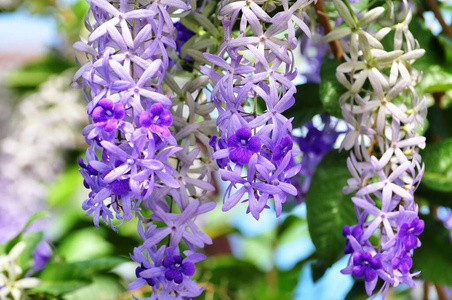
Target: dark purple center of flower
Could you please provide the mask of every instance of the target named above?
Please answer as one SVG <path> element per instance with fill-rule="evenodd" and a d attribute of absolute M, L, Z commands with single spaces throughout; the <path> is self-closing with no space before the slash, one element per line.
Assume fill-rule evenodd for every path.
<path fill-rule="evenodd" d="M 261 144 L 260 139 L 256 136 L 252 136 L 251 131 L 246 128 L 239 128 L 235 134 L 229 137 L 228 142 L 228 146 L 231 150 L 229 156 L 232 162 L 242 165 L 247 165 L 250 159 L 253 154 L 259 152 L 261 148 Z"/>
<path fill-rule="evenodd" d="M 146 269 L 142 263 L 141 266 L 137 267 L 135 271 L 135 273 L 137 278 L 142 278 L 140 274 L 143 271 L 147 270 L 147 267 Z M 157 283 L 156 282 L 153 278 L 144 278 L 148 285 L 153 286 Z"/>
<path fill-rule="evenodd" d="M 380 260 L 376 257 L 372 257 L 371 253 L 365 251 L 360 253 L 356 252 L 353 255 L 353 263 L 352 274 L 358 278 L 365 277 L 365 281 L 369 282 L 374 280 L 377 276 L 377 270 L 382 269 L 382 264 Z"/>
<path fill-rule="evenodd" d="M 420 218 L 416 217 L 409 224 L 405 223 L 401 225 L 398 233 L 398 237 L 402 243 L 404 247 L 405 250 L 410 250 L 416 248 L 418 244 L 417 236 L 421 234 L 423 232 L 424 228 L 424 221 L 419 219 Z"/>
<path fill-rule="evenodd" d="M 184 275 L 190 277 L 195 273 L 195 265 L 191 262 L 183 262 L 182 257 L 180 256 L 170 256 L 164 258 L 162 264 L 166 269 L 165 274 L 165 278 L 169 281 L 173 281 L 178 284 L 182 283 Z"/>
<path fill-rule="evenodd" d="M 141 125 L 145 127 L 149 127 L 152 125 L 156 125 L 160 126 L 169 127 L 172 123 L 172 115 L 170 111 L 164 108 L 162 104 L 158 103 L 152 105 L 150 111 L 145 111 L 140 114 L 140 121 Z"/>
<path fill-rule="evenodd" d="M 273 161 L 279 161 L 283 159 L 287 153 L 288 152 L 293 149 L 293 142 L 291 136 L 287 135 L 282 139 L 281 143 L 277 145 L 274 149 L 273 154 Z"/>
<path fill-rule="evenodd" d="M 96 126 L 104 128 L 105 131 L 110 132 L 114 131 L 117 127 L 118 121 L 122 120 L 125 114 L 124 104 L 118 103 L 114 104 L 110 99 L 104 98 L 99 101 L 97 107 L 93 110 L 92 114 L 93 120 Z"/>
<path fill-rule="evenodd" d="M 362 228 L 360 226 L 356 226 L 352 228 L 351 230 L 349 226 L 344 226 L 342 232 L 343 236 L 347 238 L 348 237 L 346 236 L 352 235 L 355 239 L 359 241 L 361 236 L 363 232 Z M 345 251 L 344 249 L 344 254 L 350 254 L 354 252 L 349 240 L 347 239 L 346 244 Z"/>
<path fill-rule="evenodd" d="M 392 266 L 394 270 L 400 269 L 403 274 L 407 274 L 410 270 L 412 266 L 412 261 L 411 257 L 406 254 L 406 252 L 402 252 L 399 256 L 395 257 L 392 261 Z"/>
<path fill-rule="evenodd" d="M 179 55 L 181 50 L 183 46 L 189 39 L 195 35 L 195 33 L 182 24 L 179 20 L 178 22 L 174 23 L 174 25 L 177 30 L 176 49 Z"/>
<path fill-rule="evenodd" d="M 127 193 L 131 190 L 130 187 L 129 183 L 129 179 L 126 179 L 122 180 L 116 180 L 111 183 L 111 187 L 114 194 L 118 195 L 122 195 Z"/>

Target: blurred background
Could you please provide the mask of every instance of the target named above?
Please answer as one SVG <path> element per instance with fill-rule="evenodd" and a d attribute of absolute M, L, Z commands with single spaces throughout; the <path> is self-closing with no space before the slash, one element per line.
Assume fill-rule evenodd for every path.
<path fill-rule="evenodd" d="M 48 279 L 42 287 L 36 289 L 36 299 L 132 299 L 132 293 L 127 290 L 127 285 L 135 279 L 135 266 L 127 256 L 140 241 L 133 222 L 122 225 L 118 235 L 105 226 L 94 228 L 91 217 L 85 216 L 80 204 L 88 197 L 78 170 L 78 158 L 83 157 L 86 146 L 81 131 L 87 122 L 85 107 L 80 90 L 71 89 L 72 77 L 77 69 L 72 43 L 88 35 L 82 24 L 89 5 L 83 0 L 0 0 L 0 244 L 10 241 L 27 227 L 27 232 L 43 232 L 34 239 L 33 255 L 40 255 L 46 261 L 52 259 L 39 278 Z M 258 222 L 244 212 L 242 205 L 227 213 L 221 212 L 220 207 L 200 221 L 215 243 L 205 249 L 209 259 L 199 265 L 197 274 L 199 283 L 205 284 L 205 292 L 200 298 L 209 299 L 365 299 L 363 282 L 356 284 L 350 276 L 342 275 L 339 271 L 346 266 L 346 257 L 330 263 L 318 258 L 307 227 L 306 208 L 303 199 L 295 199 L 286 204 L 283 215 L 277 220 L 272 210 L 267 210 Z M 325 115 L 317 108 L 303 123 L 295 133 L 305 142 L 328 144 L 306 176 L 310 178 L 317 164 L 327 152 L 338 146 L 343 131 L 348 127 Z M 441 69 L 440 63 L 428 63 L 439 70 L 434 77 L 427 77 L 426 90 L 430 88 L 429 98 L 435 113 L 450 117 L 445 110 L 450 106 L 452 84 L 451 69 Z M 425 289 L 426 284 L 419 280 L 419 289 L 408 290 L 405 286 L 390 290 L 389 299 L 446 299 L 452 295 L 447 287 Z M 434 47 L 450 47 L 452 40 L 445 35 L 433 12 L 427 10 L 419 12 L 424 23 L 417 32 L 435 40 L 444 39 Z M 309 81 L 310 63 L 300 54 L 298 67 L 303 74 L 297 79 L 299 84 Z M 450 25 L 452 17 L 452 3 L 443 0 L 440 4 L 445 22 Z M 451 209 L 440 207 L 439 214 L 447 224 Z M 138 297 L 150 291 L 143 289 L 133 293 Z M 345 245 L 345 239 L 338 241 L 340 249 Z M 32 217 L 37 220 L 28 226 L 27 221 Z M 421 43 L 427 39 L 416 36 Z M 444 50 L 450 60 L 450 50 Z M 434 97 L 442 98 L 439 104 Z M 307 191 L 309 184 L 302 188 Z M 319 174 L 315 179 L 321 181 Z"/>

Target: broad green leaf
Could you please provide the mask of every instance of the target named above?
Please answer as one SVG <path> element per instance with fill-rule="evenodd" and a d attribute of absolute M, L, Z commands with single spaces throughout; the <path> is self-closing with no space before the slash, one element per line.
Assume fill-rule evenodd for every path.
<path fill-rule="evenodd" d="M 88 274 L 93 274 L 110 270 L 118 265 L 126 262 L 130 262 L 129 258 L 114 256 L 108 256 L 101 257 L 77 262 L 71 263 L 79 268 L 84 269 Z"/>
<path fill-rule="evenodd" d="M 311 269 L 313 282 L 317 282 L 320 278 L 322 278 L 325 273 L 329 267 L 329 266 L 325 261 L 321 260 L 318 260 L 311 264 Z"/>
<path fill-rule="evenodd" d="M 420 83 L 418 88 L 424 93 L 440 92 L 444 92 L 452 89 L 452 74 L 443 69 L 440 65 L 430 65 L 425 72 L 421 82 Z"/>
<path fill-rule="evenodd" d="M 425 24 L 420 18 L 413 18 L 410 24 L 410 30 L 419 43 L 421 48 L 426 50 L 425 55 L 416 61 L 413 66 L 417 69 L 422 70 L 425 76 L 425 72 L 429 73 L 429 69 L 431 66 L 438 65 L 446 67 L 445 62 L 445 52 L 444 48 L 438 40 L 438 39 Z"/>
<path fill-rule="evenodd" d="M 269 231 L 265 233 L 254 237 L 248 238 L 243 238 L 242 243 L 242 255 L 244 259 L 253 263 L 257 267 L 263 270 L 267 270 L 272 267 L 273 244 L 275 237 L 273 231 Z"/>
<path fill-rule="evenodd" d="M 303 234 L 308 235 L 308 231 L 307 224 L 306 220 L 294 215 L 289 215 L 284 221 L 278 228 L 278 242 L 281 246 L 281 244 L 289 243 L 303 236 Z"/>
<path fill-rule="evenodd" d="M 442 222 L 429 217 L 423 217 L 425 224 L 424 232 L 420 236 L 422 246 L 414 250 L 413 262 L 414 268 L 421 271 L 421 278 L 432 282 L 436 284 L 451 286 L 452 284 L 452 244 L 449 238 L 449 233 L 444 226 Z"/>
<path fill-rule="evenodd" d="M 6 243 L 4 244 L 3 249 L 5 250 L 1 251 L 7 253 L 20 241 L 24 239 L 23 238 L 24 233 L 29 226 L 34 222 L 38 220 L 46 217 L 50 214 L 46 211 L 39 211 L 35 213 L 28 219 L 28 220 L 20 232 L 12 239 Z"/>
<path fill-rule="evenodd" d="M 25 248 L 18 258 L 18 263 L 23 270 L 28 270 L 32 267 L 33 263 L 33 253 L 36 248 L 43 238 L 43 232 L 29 232 L 31 233 L 24 234 L 21 239 L 21 240 L 25 242 L 26 244 Z"/>
<path fill-rule="evenodd" d="M 428 108 L 428 114 L 427 118 L 429 127 L 426 132 L 427 139 L 429 139 L 429 134 L 434 136 L 431 138 L 436 138 L 445 139 L 452 136 L 452 118 L 450 117 L 452 114 L 452 107 L 447 108 L 443 109 L 438 105 L 436 104 Z"/>
<path fill-rule="evenodd" d="M 326 155 L 318 167 L 312 179 L 313 183 L 308 192 L 306 197 L 307 213 L 307 217 L 311 239 L 316 247 L 316 253 L 319 258 L 330 264 L 334 262 L 342 255 L 345 244 L 345 239 L 342 235 L 342 228 L 346 225 L 351 225 L 357 222 L 353 205 L 350 195 L 343 195 L 342 189 L 350 175 L 346 166 L 345 156 L 333 152 Z"/>
<path fill-rule="evenodd" d="M 86 300 L 111 299 L 119 299 L 118 296 L 126 291 L 126 288 L 122 285 L 120 280 L 115 276 L 95 276 L 92 284 L 65 295 L 64 299 L 69 300 L 77 300 L 81 299 Z"/>
<path fill-rule="evenodd" d="M 78 167 L 72 167 L 65 170 L 50 187 L 48 191 L 47 198 L 47 202 L 50 207 L 65 205 L 69 201 L 77 199 L 78 195 L 77 192 L 82 184 L 83 179 L 78 170 Z"/>
<path fill-rule="evenodd" d="M 214 256 L 199 264 L 199 272 L 196 273 L 204 275 L 196 281 L 201 282 L 207 282 L 210 287 L 199 299 L 229 299 L 250 299 L 243 295 L 248 291 L 257 291 L 256 286 L 258 286 L 260 281 L 265 280 L 265 273 L 256 268 L 252 263 L 236 258 L 233 256 Z"/>
<path fill-rule="evenodd" d="M 16 89 L 17 93 L 23 93 L 27 91 L 32 90 L 42 83 L 46 81 L 51 75 L 60 73 L 67 69 L 75 66 L 76 65 L 59 54 L 50 52 L 48 55 L 22 68 L 8 74 L 5 79 L 5 84 L 10 88 Z"/>
<path fill-rule="evenodd" d="M 294 127 L 298 127 L 304 124 L 312 119 L 315 115 L 320 114 L 323 110 L 323 106 L 320 100 L 319 89 L 319 84 L 315 83 L 308 83 L 297 86 L 297 91 L 295 95 L 295 105 L 291 108 L 283 113 L 288 118 L 294 117 L 292 123 Z"/>
<path fill-rule="evenodd" d="M 82 267 L 80 267 L 75 264 L 59 262 L 54 262 L 48 264 L 38 277 L 43 281 L 40 285 L 32 289 L 35 292 L 41 292 L 53 295 L 60 295 L 81 288 L 90 284 L 92 279 L 88 271 Z"/>
<path fill-rule="evenodd" d="M 421 182 L 421 184 L 416 191 L 415 194 L 416 197 L 420 197 L 426 200 L 431 204 L 433 204 L 438 206 L 442 206 L 451 207 L 452 209 L 452 192 L 442 192 L 432 189 L 428 188 L 425 184 Z"/>
<path fill-rule="evenodd" d="M 443 192 L 452 192 L 452 137 L 439 143 L 430 145 L 424 150 L 421 154 L 425 163 L 425 171 L 423 176 L 422 183 L 426 186 L 432 189 Z"/>
<path fill-rule="evenodd" d="M 200 25 L 209 32 L 213 36 L 218 36 L 220 35 L 220 31 L 217 28 L 207 17 L 202 14 L 195 13 L 193 15 L 198 24 Z"/>
<path fill-rule="evenodd" d="M 36 292 L 42 292 L 54 295 L 59 295 L 71 292 L 87 286 L 91 283 L 95 274 L 101 273 L 110 270 L 116 266 L 130 260 L 120 257 L 103 257 L 89 260 L 70 263 L 68 262 L 53 262 L 48 264 L 39 276 L 43 283 L 32 290 Z"/>
<path fill-rule="evenodd" d="M 59 246 L 59 254 L 66 258 L 69 261 L 78 261 L 89 258 L 102 257 L 100 256 L 111 254 L 114 249 L 113 245 L 108 242 L 104 236 L 106 232 L 102 229 L 92 227 L 94 228 L 86 228 L 73 232 L 63 240 Z"/>
<path fill-rule="evenodd" d="M 323 104 L 323 109 L 329 113 L 329 114 L 338 118 L 342 118 L 342 114 L 341 109 L 339 104 L 339 100 L 340 96 L 346 92 L 346 88 L 339 83 L 336 78 L 336 68 L 341 63 L 337 60 L 331 60 L 326 57 L 321 67 L 320 71 L 321 79 L 319 91 L 320 99 Z"/>

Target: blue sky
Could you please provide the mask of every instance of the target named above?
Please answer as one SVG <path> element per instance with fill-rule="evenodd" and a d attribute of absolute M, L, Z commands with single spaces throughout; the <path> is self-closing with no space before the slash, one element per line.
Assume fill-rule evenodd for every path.
<path fill-rule="evenodd" d="M 26 10 L 20 10 L 13 13 L 2 13 L 0 16 L 0 53 L 11 52 L 31 53 L 33 52 L 42 53 L 49 45 L 57 45 L 60 40 L 58 36 L 55 23 L 53 19 L 49 17 L 35 16 L 30 15 Z"/>

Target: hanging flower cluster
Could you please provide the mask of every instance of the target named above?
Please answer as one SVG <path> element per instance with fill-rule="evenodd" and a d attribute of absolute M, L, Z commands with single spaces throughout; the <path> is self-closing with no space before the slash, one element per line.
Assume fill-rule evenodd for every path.
<path fill-rule="evenodd" d="M 238 1 L 225 4 L 220 10 L 224 32 L 224 42 L 221 46 L 218 55 L 204 54 L 213 65 L 211 69 L 203 67 L 204 72 L 210 76 L 215 83 L 211 96 L 219 113 L 217 124 L 221 134 L 219 138 L 213 136 L 211 143 L 215 150 L 213 157 L 217 159 L 222 179 L 230 183 L 224 195 L 223 211 L 231 210 L 243 197 L 248 203 L 248 210 L 257 220 L 262 210 L 268 207 L 267 201 L 273 199 L 277 217 L 281 212 L 281 207 L 289 195 L 296 195 L 298 190 L 290 183 L 290 179 L 299 172 L 300 166 L 294 159 L 300 152 L 294 148 L 290 133 L 292 129 L 291 121 L 282 114 L 294 104 L 295 85 L 291 82 L 297 75 L 292 51 L 297 47 L 296 28 L 300 29 L 310 37 L 310 30 L 303 21 L 303 9 L 311 2 L 306 0 L 298 0 L 290 6 L 288 0 L 282 0 L 282 9 L 271 17 L 269 14 L 276 8 L 267 1 Z M 259 102 L 265 106 L 264 113 L 258 113 Z M 234 30 L 235 21 L 239 21 L 238 36 Z M 241 176 L 246 169 L 246 176 Z"/>
<path fill-rule="evenodd" d="M 203 161 L 199 157 L 211 154 L 211 150 L 199 150 L 209 148 L 209 139 L 207 135 L 215 132 L 215 121 L 208 116 L 214 108 L 213 104 L 200 103 L 204 100 L 198 92 L 196 100 L 192 96 L 208 81 L 206 76 L 181 88 L 167 71 L 178 48 L 174 38 L 178 35 L 171 16 L 177 11 L 186 11 L 190 9 L 185 2 L 178 0 L 147 3 L 140 1 L 131 2 L 124 0 L 112 4 L 105 0 L 90 0 L 90 7 L 86 20 L 87 27 L 91 32 L 87 42 L 77 42 L 74 46 L 77 50 L 86 53 L 88 59 L 74 77 L 82 86 L 90 122 L 83 132 L 89 147 L 86 153 L 86 162 L 80 159 L 80 165 L 85 187 L 91 190 L 89 197 L 83 204 L 83 209 L 94 216 L 94 223 L 98 227 L 100 218 L 115 230 L 126 220 L 131 220 L 134 216 L 138 218 L 138 231 L 144 242 L 141 246 L 134 249 L 132 259 L 141 265 L 136 270 L 137 280 L 130 285 L 128 289 L 134 289 L 148 283 L 153 289 L 152 299 L 189 298 L 198 296 L 202 291 L 191 278 L 195 271 L 195 263 L 203 259 L 205 255 L 195 252 L 197 248 L 213 242 L 206 234 L 200 231 L 193 220 L 198 216 L 215 208 L 215 202 L 204 202 L 203 195 L 215 189 L 210 183 L 213 162 Z M 179 245 L 182 241 L 190 249 L 180 254 Z M 172 92 L 178 95 L 171 100 Z"/>
<path fill-rule="evenodd" d="M 85 160 L 79 160 L 85 187 L 91 191 L 82 207 L 98 227 L 100 218 L 115 231 L 125 221 L 138 218 L 137 230 L 144 243 L 134 249 L 131 258 L 138 263 L 135 280 L 128 289 L 137 289 L 146 284 L 152 287 L 152 299 L 186 299 L 199 296 L 202 290 L 193 279 L 195 264 L 205 258 L 198 250 L 213 241 L 199 227 L 195 219 L 215 208 L 215 203 L 206 201 L 215 190 L 212 184 L 213 173 L 217 171 L 227 186 L 223 196 L 223 211 L 228 211 L 242 201 L 248 204 L 248 211 L 256 220 L 272 201 L 278 217 L 289 196 L 304 197 L 316 166 L 326 152 L 331 150 L 339 134 L 346 133 L 341 149 L 352 150 L 347 164 L 352 176 L 343 192 L 352 193 L 358 219 L 357 224 L 345 227 L 343 233 L 347 240 L 345 254 L 351 254 L 348 265 L 342 272 L 365 280 L 367 294 L 372 295 L 379 278 L 385 281 L 379 293 L 385 294 L 389 287 L 403 283 L 414 286 L 411 270 L 413 250 L 421 245 L 417 237 L 423 230 L 423 221 L 418 218 L 418 208 L 413 196 L 424 170 L 419 152 L 426 140 L 417 133 L 425 126 L 425 100 L 417 95 L 414 87 L 420 79 L 420 74 L 411 64 L 425 53 L 408 29 L 412 11 L 404 0 L 396 5 L 388 0 L 385 7 L 377 7 L 366 12 L 356 9 L 345 0 L 332 0 L 341 18 L 334 30 L 325 36 L 326 41 L 340 40 L 345 52 L 345 61 L 337 69 L 337 79 L 348 91 L 339 98 L 344 118 L 353 128 L 339 133 L 336 121 L 324 115 L 322 132 L 309 123 L 307 135 L 298 139 L 299 149 L 293 141 L 291 120 L 283 114 L 294 105 L 296 89 L 292 81 L 298 76 L 293 51 L 297 48 L 299 35 L 311 36 L 304 13 L 311 0 L 279 1 L 220 1 L 218 15 L 223 27 L 223 37 L 201 9 L 196 8 L 197 1 L 89 0 L 90 8 L 84 23 L 90 32 L 89 38 L 74 45 L 77 50 L 86 54 L 86 61 L 75 75 L 75 83 L 82 88 L 90 124 L 82 131 L 89 146 Z M 315 43 L 319 51 L 315 61 L 321 61 L 325 46 Z M 205 0 L 200 7 L 213 10 L 217 4 Z M 311 73 L 319 73 L 319 64 L 314 64 Z M 309 80 L 317 82 L 319 76 L 315 74 Z M 197 31 L 193 19 L 203 28 Z M 210 102 L 204 94 L 210 88 Z M 297 156 L 303 152 L 301 164 Z M 301 187 L 300 176 L 305 178 Z"/>
<path fill-rule="evenodd" d="M 425 53 L 408 29 L 412 14 L 408 5 L 404 0 L 398 7 L 388 1 L 388 8 L 377 7 L 369 11 L 358 19 L 347 1 L 334 0 L 334 4 L 345 25 L 337 28 L 326 36 L 326 40 L 342 39 L 346 55 L 346 61 L 337 68 L 337 80 L 349 90 L 339 99 L 345 120 L 354 127 L 346 136 L 340 148 L 352 151 L 347 161 L 348 167 L 353 177 L 348 181 L 348 186 L 344 188 L 344 193 L 356 193 L 352 199 L 355 205 L 358 221 L 356 225 L 344 228 L 343 233 L 347 240 L 345 253 L 350 255 L 348 266 L 341 272 L 365 279 L 366 292 L 371 296 L 379 277 L 385 282 L 379 292 L 385 295 L 390 285 L 397 286 L 400 282 L 414 287 L 411 272 L 413 250 L 421 245 L 417 237 L 423 230 L 424 222 L 418 218 L 418 207 L 414 200 L 413 195 L 420 182 L 424 169 L 418 150 L 424 146 L 425 138 L 418 135 L 418 130 L 423 128 L 426 115 L 425 100 L 418 98 L 414 86 L 420 79 L 420 73 L 412 67 L 413 62 Z M 391 42 L 391 47 L 385 49 L 384 44 Z"/>
<path fill-rule="evenodd" d="M 297 204 L 303 202 L 310 187 L 313 175 L 314 175 L 317 165 L 321 162 L 326 153 L 332 150 L 337 139 L 340 135 L 346 133 L 348 130 L 339 130 L 339 120 L 332 117 L 325 113 L 321 115 L 322 126 L 318 128 L 314 124 L 313 120 L 303 125 L 303 129 L 307 131 L 305 135 L 301 137 L 294 137 L 294 139 L 298 145 L 303 155 L 301 162 L 302 168 L 298 174 L 292 178 L 292 183 L 297 189 L 299 193 L 296 197 Z"/>

